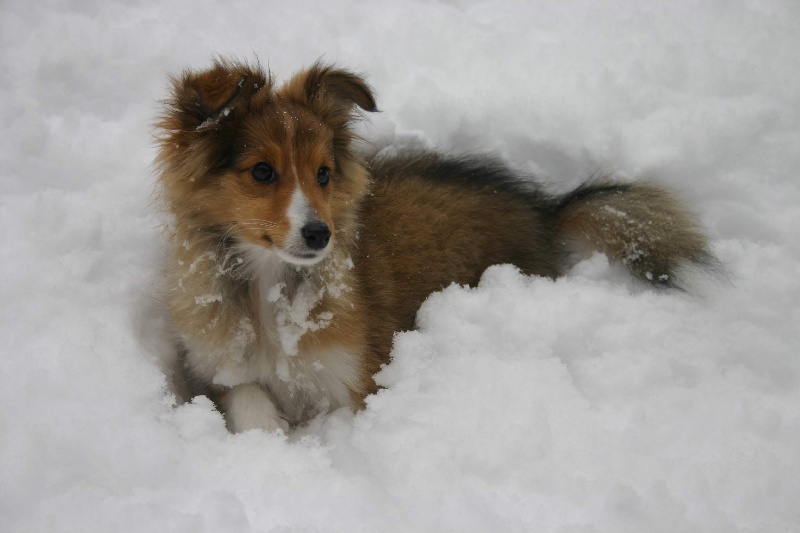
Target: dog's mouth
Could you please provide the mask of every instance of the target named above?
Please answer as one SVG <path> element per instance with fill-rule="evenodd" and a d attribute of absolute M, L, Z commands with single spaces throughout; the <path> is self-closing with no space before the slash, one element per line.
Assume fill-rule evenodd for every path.
<path fill-rule="evenodd" d="M 293 265 L 302 266 L 310 266 L 318 263 L 325 257 L 332 246 L 329 243 L 325 248 L 318 250 L 313 250 L 301 244 L 297 244 L 286 246 L 280 246 L 267 236 L 264 236 L 263 241 L 270 244 L 269 248 L 275 251 L 281 260 Z"/>
<path fill-rule="evenodd" d="M 289 251 L 278 247 L 274 247 L 279 257 L 284 261 L 291 264 L 299 266 L 310 266 L 318 263 L 327 255 L 325 250 L 318 252 L 314 252 L 306 251 L 302 252 L 293 250 Z"/>
<path fill-rule="evenodd" d="M 273 249 L 280 259 L 287 263 L 298 266 L 309 266 L 319 263 L 327 254 L 333 245 L 334 237 L 331 225 L 315 217 L 308 217 L 301 223 L 292 220 L 290 235 L 281 242 L 276 242 L 266 232 L 262 234 L 263 241 L 268 244 L 269 248 Z"/>

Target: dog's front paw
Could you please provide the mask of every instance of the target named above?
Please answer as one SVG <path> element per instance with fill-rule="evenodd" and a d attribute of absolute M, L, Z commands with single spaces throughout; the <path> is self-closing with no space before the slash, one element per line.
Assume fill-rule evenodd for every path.
<path fill-rule="evenodd" d="M 222 396 L 221 402 L 228 428 L 233 434 L 253 429 L 260 429 L 271 432 L 280 429 L 287 433 L 290 426 L 280 415 L 277 408 L 266 391 L 256 384 L 242 384 L 233 387 L 225 392 Z"/>

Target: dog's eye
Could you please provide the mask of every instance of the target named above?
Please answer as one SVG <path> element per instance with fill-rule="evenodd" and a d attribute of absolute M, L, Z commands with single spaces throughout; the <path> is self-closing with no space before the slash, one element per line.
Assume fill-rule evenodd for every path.
<path fill-rule="evenodd" d="M 265 184 L 274 182 L 276 180 L 277 176 L 273 168 L 269 163 L 263 162 L 258 162 L 251 168 L 251 176 L 257 182 Z"/>
<path fill-rule="evenodd" d="M 319 184 L 323 187 L 327 185 L 330 179 L 330 168 L 323 166 L 318 171 L 317 180 Z"/>

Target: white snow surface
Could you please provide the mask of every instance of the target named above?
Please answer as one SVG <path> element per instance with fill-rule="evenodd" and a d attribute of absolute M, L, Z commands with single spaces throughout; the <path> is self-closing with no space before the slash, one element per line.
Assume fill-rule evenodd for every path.
<path fill-rule="evenodd" d="M 2 298 L 0 388 L 0 530 L 12 532 L 525 531 L 637 532 L 800 531 L 800 97 L 800 5 L 793 0 L 659 1 L 503 1 L 309 2 L 180 0 L 108 2 L 4 0 L 0 6 L 0 283 Z M 206 397 L 177 406 L 164 371 L 172 355 L 158 290 L 164 254 L 153 176 L 153 123 L 173 72 L 207 66 L 215 54 L 262 61 L 280 80 L 321 57 L 365 74 L 378 93 L 380 112 L 359 127 L 374 149 L 424 143 L 457 152 L 490 151 L 562 193 L 598 171 L 651 179 L 673 187 L 699 215 L 731 280 L 705 282 L 690 294 L 643 288 L 598 254 L 558 281 L 522 276 L 510 265 L 491 267 L 476 289 L 453 286 L 431 296 L 420 311 L 417 330 L 396 335 L 392 362 L 376 376 L 383 388 L 361 412 L 336 411 L 288 435 L 252 431 L 232 436 Z"/>

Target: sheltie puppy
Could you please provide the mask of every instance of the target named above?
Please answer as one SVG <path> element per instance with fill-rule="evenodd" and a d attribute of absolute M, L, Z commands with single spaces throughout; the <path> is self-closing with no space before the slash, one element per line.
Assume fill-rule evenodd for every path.
<path fill-rule="evenodd" d="M 166 209 L 173 215 L 166 302 L 185 355 L 184 363 L 196 391 L 212 397 L 231 431 L 288 429 L 318 414 L 342 407 L 359 408 L 376 387 L 372 377 L 388 361 L 394 333 L 414 328 L 416 311 L 429 294 L 453 283 L 474 286 L 487 266 L 510 262 L 527 274 L 554 278 L 562 274 L 579 252 L 595 249 L 625 264 L 636 277 L 657 286 L 677 286 L 679 270 L 689 264 L 711 265 L 713 258 L 693 218 L 665 188 L 645 183 L 590 182 L 562 197 L 552 197 L 496 160 L 483 157 L 454 157 L 419 151 L 364 160 L 354 152 L 351 126 L 359 111 L 376 112 L 374 93 L 362 78 L 346 70 L 318 63 L 278 87 L 260 67 L 219 59 L 205 72 L 188 71 L 172 79 L 172 91 L 159 122 L 158 176 Z"/>

